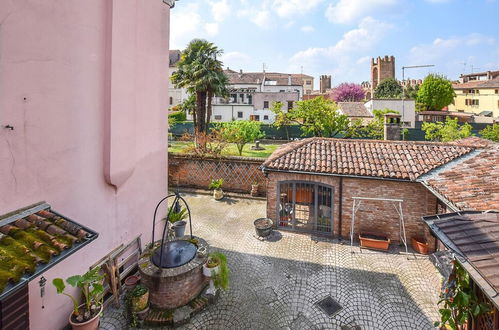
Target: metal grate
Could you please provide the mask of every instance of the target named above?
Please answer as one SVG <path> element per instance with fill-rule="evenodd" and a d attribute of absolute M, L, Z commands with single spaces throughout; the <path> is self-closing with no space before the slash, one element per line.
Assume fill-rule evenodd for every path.
<path fill-rule="evenodd" d="M 331 296 L 327 296 L 315 304 L 326 314 L 330 317 L 334 315 L 339 312 L 342 308 Z"/>

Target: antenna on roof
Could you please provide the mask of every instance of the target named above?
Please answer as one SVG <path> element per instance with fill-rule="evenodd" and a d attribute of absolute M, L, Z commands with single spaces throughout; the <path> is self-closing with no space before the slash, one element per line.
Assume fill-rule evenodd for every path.
<path fill-rule="evenodd" d="M 474 67 L 472 64 L 471 67 L 471 73 L 474 73 L 474 70 L 477 70 L 481 68 Z"/>
<path fill-rule="evenodd" d="M 301 66 L 301 74 L 303 74 L 303 66 Z"/>
<path fill-rule="evenodd" d="M 262 65 L 262 71 L 265 72 L 266 66 L 264 62 Z"/>

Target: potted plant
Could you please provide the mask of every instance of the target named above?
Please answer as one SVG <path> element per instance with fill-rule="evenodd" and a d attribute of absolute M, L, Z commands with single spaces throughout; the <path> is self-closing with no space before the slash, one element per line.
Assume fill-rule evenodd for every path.
<path fill-rule="evenodd" d="M 359 233 L 359 238 L 361 247 L 376 249 L 381 250 L 387 250 L 389 249 L 390 239 L 385 236 L 371 233 L 361 233 L 360 235 Z"/>
<path fill-rule="evenodd" d="M 219 178 L 221 179 L 212 179 L 212 180 L 209 186 L 209 189 L 213 189 L 213 198 L 216 200 L 221 200 L 224 196 L 222 189 L 221 190 L 224 181 L 223 178 Z"/>
<path fill-rule="evenodd" d="M 254 221 L 254 225 L 257 236 L 262 238 L 266 237 L 270 235 L 272 230 L 273 222 L 270 218 L 259 218 Z"/>
<path fill-rule="evenodd" d="M 428 253 L 428 247 L 429 245 L 425 238 L 421 237 L 412 237 L 411 240 L 411 245 L 413 249 L 417 252 L 421 254 L 427 255 Z"/>
<path fill-rule="evenodd" d="M 132 312 L 136 313 L 143 312 L 148 306 L 149 292 L 148 288 L 143 285 L 139 284 L 130 292 L 130 307 Z"/>
<path fill-rule="evenodd" d="M 184 236 L 184 234 L 187 222 L 182 220 L 187 219 L 188 213 L 186 208 L 180 208 L 180 211 L 176 212 L 174 205 L 173 205 L 169 207 L 168 212 L 168 220 L 172 225 L 175 235 L 178 238 Z"/>
<path fill-rule="evenodd" d="M 208 277 L 211 277 L 212 281 L 210 281 L 210 289 L 214 292 L 214 288 L 220 289 L 227 291 L 229 284 L 229 272 L 227 264 L 227 259 L 224 253 L 218 252 L 214 252 L 209 254 L 208 260 L 204 266 L 203 264 L 203 274 Z"/>
<path fill-rule="evenodd" d="M 251 190 L 250 195 L 253 196 L 253 197 L 258 196 L 259 183 L 255 181 L 251 186 Z"/>
<path fill-rule="evenodd" d="M 52 282 L 57 289 L 57 293 L 66 295 L 70 298 L 73 304 L 73 310 L 69 318 L 69 322 L 73 329 L 84 330 L 94 330 L 98 329 L 100 315 L 103 309 L 102 305 L 103 281 L 104 276 L 100 274 L 100 268 L 96 267 L 81 275 L 75 275 L 67 278 L 66 283 L 72 286 L 80 289 L 84 302 L 83 304 L 79 304 L 78 300 L 73 296 L 64 292 L 66 286 L 64 282 L 61 278 L 55 278 Z"/>

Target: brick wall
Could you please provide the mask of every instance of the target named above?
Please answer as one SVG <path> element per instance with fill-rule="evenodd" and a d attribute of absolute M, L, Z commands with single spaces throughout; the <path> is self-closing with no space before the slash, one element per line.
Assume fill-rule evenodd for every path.
<path fill-rule="evenodd" d="M 422 222 L 421 217 L 427 215 L 436 214 L 437 198 L 420 183 L 383 180 L 340 177 L 287 173 L 269 172 L 267 183 L 267 216 L 276 221 L 277 213 L 276 194 L 277 182 L 287 180 L 299 180 L 323 183 L 334 187 L 334 211 L 333 228 L 335 236 L 339 235 L 340 230 L 339 225 L 340 202 L 339 197 L 341 179 L 343 183 L 342 214 L 342 220 L 341 237 L 349 239 L 352 214 L 353 197 L 366 197 L 400 199 L 404 200 L 402 205 L 405 222 L 408 245 L 412 236 L 424 236 L 428 241 L 431 249 L 435 243 L 426 225 Z M 354 233 L 357 238 L 359 231 L 365 231 L 385 234 L 393 241 L 399 241 L 399 217 L 392 203 L 379 201 L 363 201 L 361 206 L 357 212 Z"/>
<path fill-rule="evenodd" d="M 168 172 L 168 181 L 170 186 L 175 186 L 207 189 L 212 179 L 224 178 L 223 190 L 236 192 L 247 193 L 251 192 L 251 185 L 255 182 L 259 182 L 259 195 L 264 196 L 266 192 L 265 187 L 265 178 L 262 172 L 259 168 L 263 161 L 262 159 L 254 158 L 233 157 L 215 158 L 204 158 L 188 155 L 178 155 L 169 153 L 168 158 L 169 163 Z"/>

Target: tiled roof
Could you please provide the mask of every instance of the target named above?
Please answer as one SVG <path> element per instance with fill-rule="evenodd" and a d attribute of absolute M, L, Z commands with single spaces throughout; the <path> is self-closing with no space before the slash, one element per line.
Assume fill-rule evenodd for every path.
<path fill-rule="evenodd" d="M 424 183 L 444 197 L 460 210 L 476 210 L 480 211 L 491 210 L 499 210 L 499 144 L 494 142 L 474 137 L 461 140 L 454 143 L 466 146 L 472 146 L 483 149 L 478 150 L 468 158 L 457 162 L 427 178 L 425 178 Z"/>
<path fill-rule="evenodd" d="M 456 89 L 463 89 L 484 88 L 499 88 L 499 78 L 494 78 L 496 79 L 485 80 L 481 80 L 469 81 L 465 83 L 457 83 L 453 84 L 453 88 Z"/>
<path fill-rule="evenodd" d="M 488 295 L 498 304 L 497 295 L 499 291 L 499 213 L 482 213 L 462 212 L 456 213 L 425 217 L 423 219 L 442 242 L 452 250 L 456 250 L 478 273 L 470 272 L 475 281 L 483 288 L 480 278 L 475 277 L 480 277 L 488 283 L 495 292 L 485 290 Z"/>
<path fill-rule="evenodd" d="M 293 74 L 265 72 L 239 72 L 228 69 L 223 71 L 228 76 L 230 84 L 261 84 L 265 76 L 265 81 L 276 81 L 276 84 L 281 86 L 284 85 L 288 85 L 288 79 L 291 75 L 291 85 L 298 86 L 303 86 L 303 77 L 308 77 L 305 75 L 297 74 Z"/>
<path fill-rule="evenodd" d="M 50 209 L 50 205 L 43 203 L 13 212 L 0 217 L 0 296 L 15 288 L 23 279 L 28 279 L 40 273 L 66 256 L 74 252 L 97 237 L 97 233 L 81 226 Z"/>
<path fill-rule="evenodd" d="M 176 66 L 176 64 L 180 59 L 181 55 L 181 51 L 179 50 L 170 50 L 169 53 L 169 67 Z"/>
<path fill-rule="evenodd" d="M 262 165 L 265 170 L 297 171 L 299 172 L 329 174 L 372 177 L 394 179 L 409 180 L 413 181 L 422 175 L 463 155 L 473 151 L 471 147 L 440 143 L 403 141 L 358 140 L 348 139 L 310 138 L 283 145 L 270 156 Z"/>
<path fill-rule="evenodd" d="M 349 117 L 373 117 L 373 116 L 365 107 L 363 102 L 338 102 L 338 105 L 341 110 L 343 114 L 347 115 Z"/>

